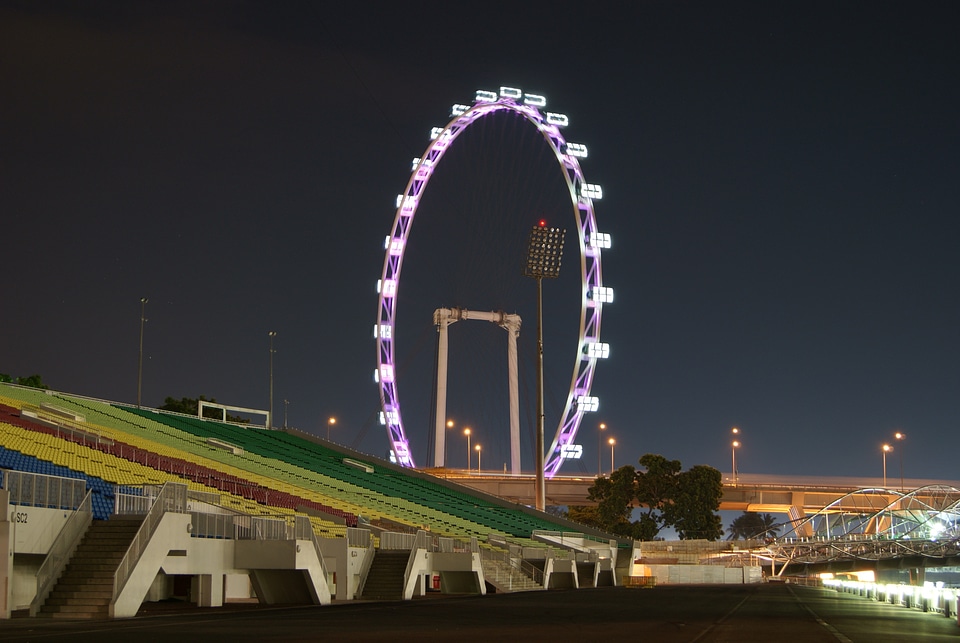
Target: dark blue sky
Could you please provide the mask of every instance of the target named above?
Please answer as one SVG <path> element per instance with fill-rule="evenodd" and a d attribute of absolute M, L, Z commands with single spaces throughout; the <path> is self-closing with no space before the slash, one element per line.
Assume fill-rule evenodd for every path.
<path fill-rule="evenodd" d="M 589 145 L 585 177 L 605 189 L 596 217 L 615 242 L 602 267 L 617 300 L 604 311 L 603 334 L 614 354 L 598 368 L 594 389 L 602 408 L 581 429 L 585 472 L 597 469 L 597 423 L 609 424 L 619 466 L 650 452 L 730 470 L 729 427 L 742 427 L 741 472 L 876 476 L 881 474 L 880 446 L 898 428 L 909 436 L 902 453 L 906 476 L 960 480 L 955 458 L 960 448 L 960 261 L 956 252 L 960 190 L 957 17 L 954 3 L 721 3 L 649 2 L 570 5 L 430 4 L 371 9 L 354 4 L 223 2 L 62 3 L 0 2 L 0 183 L 4 310 L 0 318 L 0 373 L 41 374 L 53 388 L 112 400 L 135 401 L 140 298 L 148 296 L 143 403 L 202 394 L 236 406 L 268 406 L 268 331 L 275 330 L 275 408 L 290 400 L 288 424 L 323 433 L 328 415 L 338 416 L 337 440 L 382 455 L 387 435 L 376 422 L 375 351 L 376 292 L 395 201 L 432 127 L 446 123 L 450 104 L 470 102 L 476 90 L 512 86 L 548 96 L 549 108 L 570 115 L 567 139 Z M 556 199 L 537 147 L 517 123 L 490 123 L 483 150 L 466 146 L 429 188 L 436 210 L 418 213 L 397 313 L 409 365 L 399 384 L 415 458 L 426 463 L 433 335 L 428 312 L 439 305 L 528 311 L 532 292 L 510 265 L 535 211 L 554 212 Z M 499 370 L 486 356 L 502 350 L 498 334 L 465 328 L 458 340 L 450 415 L 477 428 L 487 468 L 507 460 L 506 429 L 498 429 Z M 566 254 L 561 282 L 548 285 L 548 443 L 570 378 L 576 330 L 569 313 L 576 255 Z M 524 448 L 530 447 L 532 361 L 523 362 Z M 463 437 L 450 435 L 451 463 L 463 466 Z M 524 313 L 523 352 L 534 340 L 534 317 Z"/>

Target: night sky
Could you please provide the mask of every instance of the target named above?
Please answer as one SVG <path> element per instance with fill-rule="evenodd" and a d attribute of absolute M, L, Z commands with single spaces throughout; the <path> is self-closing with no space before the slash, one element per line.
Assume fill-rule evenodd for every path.
<path fill-rule="evenodd" d="M 616 439 L 615 464 L 633 464 L 646 451 L 730 471 L 730 426 L 741 427 L 740 472 L 881 477 L 881 445 L 900 429 L 908 435 L 887 465 L 914 478 L 960 479 L 960 268 L 957 215 L 960 211 L 960 49 L 956 3 L 802 2 L 445 3 L 255 2 L 0 2 L 0 235 L 3 260 L 0 371 L 21 377 L 38 372 L 54 390 L 135 403 L 141 297 L 148 297 L 144 335 L 143 404 L 202 395 L 236 406 L 268 408 L 269 331 L 274 331 L 274 421 L 324 435 L 329 415 L 339 418 L 331 438 L 377 456 L 386 454 L 387 434 L 376 420 L 376 287 L 396 202 L 433 127 L 446 124 L 453 103 L 471 103 L 476 90 L 511 86 L 547 96 L 549 110 L 568 114 L 567 140 L 589 145 L 584 177 L 605 190 L 596 207 L 599 228 L 614 238 L 603 258 L 603 278 L 616 297 L 604 310 L 602 334 L 613 354 L 598 366 L 593 391 L 602 406 L 581 425 L 584 459 L 563 473 L 596 473 L 600 421 Z M 548 444 L 553 437 L 576 357 L 579 280 L 574 223 L 557 166 L 532 128 L 513 118 L 491 118 L 459 138 L 431 183 L 411 235 L 398 302 L 398 388 L 415 460 L 428 464 L 435 307 L 450 306 L 521 313 L 521 373 L 524 468 L 532 471 L 536 285 L 519 274 L 528 229 L 540 216 L 569 229 L 562 278 L 544 284 Z M 466 321 L 451 328 L 449 464 L 465 465 L 464 425 L 472 426 L 487 469 L 508 461 L 502 330 Z"/>

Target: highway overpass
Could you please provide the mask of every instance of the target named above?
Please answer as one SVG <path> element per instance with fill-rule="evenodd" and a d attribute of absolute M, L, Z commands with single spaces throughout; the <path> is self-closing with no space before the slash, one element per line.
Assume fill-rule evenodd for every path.
<path fill-rule="evenodd" d="M 827 506 L 851 492 L 866 488 L 884 488 L 882 478 L 830 477 L 794 475 L 741 474 L 735 480 L 728 474 L 723 474 L 724 491 L 719 510 L 786 513 L 792 505 L 808 513 L 813 513 Z M 430 474 L 456 482 L 512 502 L 528 505 L 535 505 L 535 476 L 531 474 L 518 476 L 489 472 L 477 473 L 460 470 L 439 468 L 426 470 Z M 588 489 L 594 482 L 595 476 L 560 476 L 546 481 L 546 505 L 592 505 L 588 498 Z M 901 488 L 901 479 L 887 478 L 887 489 L 908 491 L 929 485 L 945 485 L 960 489 L 960 481 L 917 479 L 904 479 Z"/>

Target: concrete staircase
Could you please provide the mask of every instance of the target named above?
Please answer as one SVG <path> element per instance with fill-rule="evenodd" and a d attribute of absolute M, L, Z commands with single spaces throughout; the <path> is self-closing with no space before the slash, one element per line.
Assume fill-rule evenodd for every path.
<path fill-rule="evenodd" d="M 377 551 L 368 573 L 361 598 L 367 600 L 402 600 L 404 579 L 407 565 L 410 555 L 410 551 Z"/>
<path fill-rule="evenodd" d="M 543 590 L 542 586 L 518 569 L 514 567 L 509 563 L 502 560 L 483 558 L 481 562 L 485 581 L 495 587 L 497 591 L 506 593 L 510 592 Z"/>
<path fill-rule="evenodd" d="M 38 614 L 43 617 L 78 619 L 104 619 L 109 617 L 109 606 L 113 596 L 114 575 L 120 562 L 141 525 L 143 518 L 127 519 L 113 519 L 104 521 L 95 520 L 91 524 L 74 554 Z"/>

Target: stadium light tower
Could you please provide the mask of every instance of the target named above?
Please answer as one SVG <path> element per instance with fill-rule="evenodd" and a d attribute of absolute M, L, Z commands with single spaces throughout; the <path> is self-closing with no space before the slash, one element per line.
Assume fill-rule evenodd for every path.
<path fill-rule="evenodd" d="M 537 419 L 535 464 L 536 468 L 536 510 L 545 511 L 544 445 L 543 347 L 542 279 L 547 278 L 557 278 L 559 274 L 564 242 L 565 230 L 557 228 L 547 228 L 545 220 L 540 220 L 539 224 L 532 227 L 529 238 L 527 258 L 523 275 L 536 279 L 537 285 Z"/>
<path fill-rule="evenodd" d="M 273 356 L 274 354 L 273 341 L 277 334 L 276 331 L 268 331 L 269 343 L 269 415 L 267 425 L 267 429 L 272 428 L 274 411 L 274 390 L 273 367 Z"/>
<path fill-rule="evenodd" d="M 140 325 L 139 348 L 138 371 L 137 400 L 137 408 L 141 408 L 142 377 L 143 355 L 143 345 L 144 325 L 147 320 L 145 317 L 145 306 L 148 300 L 145 296 L 140 299 L 141 306 Z"/>

